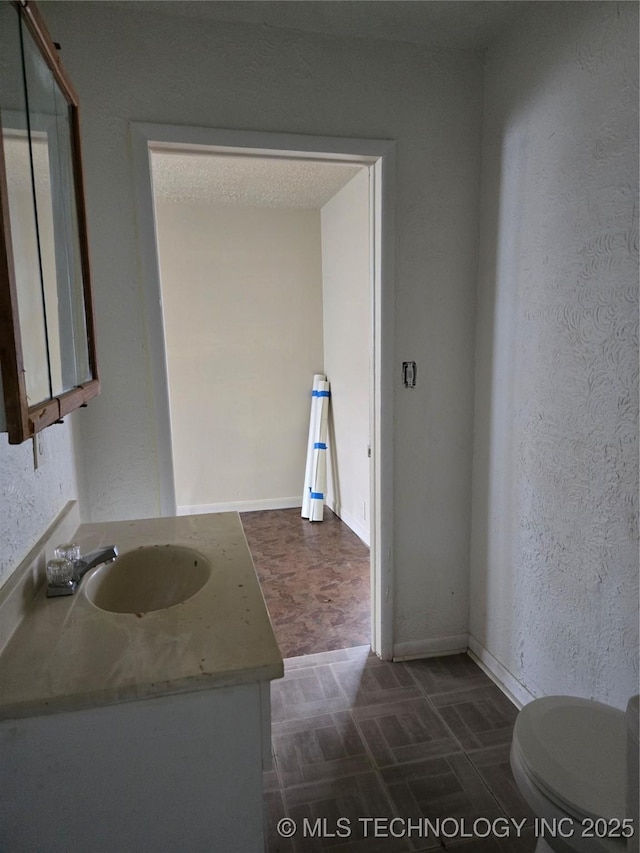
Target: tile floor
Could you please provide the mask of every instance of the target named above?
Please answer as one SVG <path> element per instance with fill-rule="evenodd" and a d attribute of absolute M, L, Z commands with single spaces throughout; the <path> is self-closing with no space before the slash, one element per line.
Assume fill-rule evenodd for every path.
<path fill-rule="evenodd" d="M 370 643 L 369 549 L 338 517 L 325 507 L 323 522 L 312 522 L 301 518 L 299 509 L 273 510 L 242 513 L 241 518 L 281 652 L 285 658 Z"/>
<path fill-rule="evenodd" d="M 272 723 L 273 769 L 264 775 L 266 853 L 397 853 L 450 849 L 463 853 L 521 853 L 534 850 L 533 817 L 518 792 L 509 767 L 509 749 L 516 708 L 466 654 L 402 663 L 383 662 L 370 652 L 369 548 L 328 509 L 321 525 L 301 519 L 299 509 L 242 513 L 242 521 L 285 663 L 285 678 L 272 683 Z M 492 825 L 502 831 L 508 817 L 526 821 L 519 835 L 512 824 L 509 837 L 462 837 L 476 826 L 480 834 Z M 291 838 L 280 837 L 276 824 L 285 817 L 295 820 L 298 830 Z M 445 820 L 438 835 L 419 822 L 424 818 Z M 321 834 L 304 834 L 305 822 Z M 381 818 L 376 827 L 362 818 Z"/>
<path fill-rule="evenodd" d="M 519 795 L 509 767 L 509 749 L 516 708 L 466 654 L 404 663 L 381 662 L 365 645 L 285 660 L 285 678 L 272 683 L 272 739 L 275 767 L 264 775 L 267 853 L 303 853 L 328 850 L 338 853 L 386 853 L 454 849 L 460 853 L 521 853 L 534 850 L 533 817 Z M 480 836 L 492 825 L 502 831 L 508 816 L 525 821 L 519 838 L 512 824 L 510 837 L 461 837 L 474 829 L 474 819 Z M 424 817 L 443 820 L 440 836 L 414 829 Z M 284 816 L 297 822 L 298 832 L 291 838 L 281 838 L 276 825 Z M 317 825 L 325 838 L 304 836 L 304 827 L 314 827 L 318 818 L 327 820 Z M 360 818 L 383 818 L 376 827 Z M 414 822 L 409 838 L 406 833 L 409 818 Z"/>

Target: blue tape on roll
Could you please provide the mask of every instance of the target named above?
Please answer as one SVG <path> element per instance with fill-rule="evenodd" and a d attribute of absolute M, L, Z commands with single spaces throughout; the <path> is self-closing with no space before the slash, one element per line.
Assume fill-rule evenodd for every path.
<path fill-rule="evenodd" d="M 318 391 L 314 390 L 313 392 L 312 390 L 312 396 L 319 397 L 328 397 L 332 396 L 330 391 Z"/>
<path fill-rule="evenodd" d="M 324 494 L 320 492 L 313 492 L 313 490 L 310 494 L 310 498 L 312 499 L 323 500 L 324 498 Z"/>
<path fill-rule="evenodd" d="M 328 449 L 326 443 L 320 442 L 315 442 L 314 445 L 314 449 L 319 449 L 324 450 Z"/>

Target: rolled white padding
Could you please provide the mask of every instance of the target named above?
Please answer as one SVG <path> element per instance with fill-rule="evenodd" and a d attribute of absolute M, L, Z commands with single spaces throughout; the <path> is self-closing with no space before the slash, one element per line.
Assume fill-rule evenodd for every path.
<path fill-rule="evenodd" d="M 314 443 L 314 453 L 312 469 L 312 483 L 310 495 L 310 508 L 309 521 L 322 521 L 327 479 L 326 472 L 327 436 L 328 416 L 330 393 L 330 382 L 319 382 L 318 397 L 320 414 L 317 435 L 317 439 Z"/>
<path fill-rule="evenodd" d="M 318 404 L 319 400 L 318 393 L 320 382 L 323 382 L 327 377 L 323 374 L 314 374 L 313 381 L 311 400 L 310 422 L 308 440 L 306 465 L 302 499 L 301 517 L 308 519 L 310 510 L 310 497 L 312 482 L 312 469 L 314 457 L 314 444 L 317 440 L 317 435 L 319 428 L 319 414 L 320 408 Z"/>

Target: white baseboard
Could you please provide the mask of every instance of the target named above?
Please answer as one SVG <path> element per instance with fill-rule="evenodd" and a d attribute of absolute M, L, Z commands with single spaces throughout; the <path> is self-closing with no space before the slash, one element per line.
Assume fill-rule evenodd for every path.
<path fill-rule="evenodd" d="M 460 634 L 430 639 L 398 643 L 394 644 L 393 661 L 408 660 L 463 653 L 467 653 L 519 710 L 536 697 L 508 670 L 471 634 Z"/>
<path fill-rule="evenodd" d="M 473 635 L 469 635 L 468 650 L 469 655 L 513 703 L 520 709 L 535 698 L 514 675 L 501 664 Z"/>
<path fill-rule="evenodd" d="M 370 545 L 370 533 L 368 525 L 358 520 L 343 509 L 342 507 L 335 503 L 331 496 L 328 496 L 326 500 L 326 506 L 340 518 L 363 542 L 368 548 Z"/>
<path fill-rule="evenodd" d="M 186 505 L 177 507 L 177 516 L 212 513 L 233 512 L 245 512 L 265 510 L 297 508 L 302 506 L 302 499 L 299 495 L 294 497 L 258 500 L 252 501 L 242 501 L 195 505 L 190 506 Z"/>
<path fill-rule="evenodd" d="M 468 633 L 420 640 L 395 643 L 393 649 L 393 661 L 399 661 L 463 653 L 467 652 L 468 644 Z"/>
<path fill-rule="evenodd" d="M 302 507 L 302 498 L 298 496 L 291 497 L 250 501 L 223 502 L 219 503 L 177 506 L 177 516 L 229 512 L 245 512 L 297 508 Z M 369 530 L 347 513 L 327 500 L 326 506 L 335 513 L 365 544 L 369 547 Z"/>

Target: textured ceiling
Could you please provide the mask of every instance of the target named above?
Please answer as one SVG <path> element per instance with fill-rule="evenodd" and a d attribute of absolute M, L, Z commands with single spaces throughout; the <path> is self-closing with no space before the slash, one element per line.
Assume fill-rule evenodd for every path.
<path fill-rule="evenodd" d="M 287 160 L 270 158 L 162 151 L 151 153 L 155 197 L 176 201 L 187 201 L 214 204 L 218 206 L 249 206 L 318 209 L 334 196 L 364 166 L 347 164 L 300 160 Z"/>
<path fill-rule="evenodd" d="M 139 11 L 221 21 L 248 23 L 342 36 L 393 40 L 460 49 L 484 49 L 530 7 L 545 0 L 109 0 L 107 5 L 112 8 L 125 7 Z"/>
<path fill-rule="evenodd" d="M 459 49 L 484 49 L 530 7 L 546 0 L 109 0 L 98 5 L 116 11 L 123 8 L 139 12 L 215 21 L 225 21 L 292 29 L 340 36 L 392 40 Z M 178 153 L 157 153 L 153 155 L 155 191 L 160 198 L 232 205 L 319 208 L 354 176 L 360 166 L 253 158 L 237 158 Z"/>

